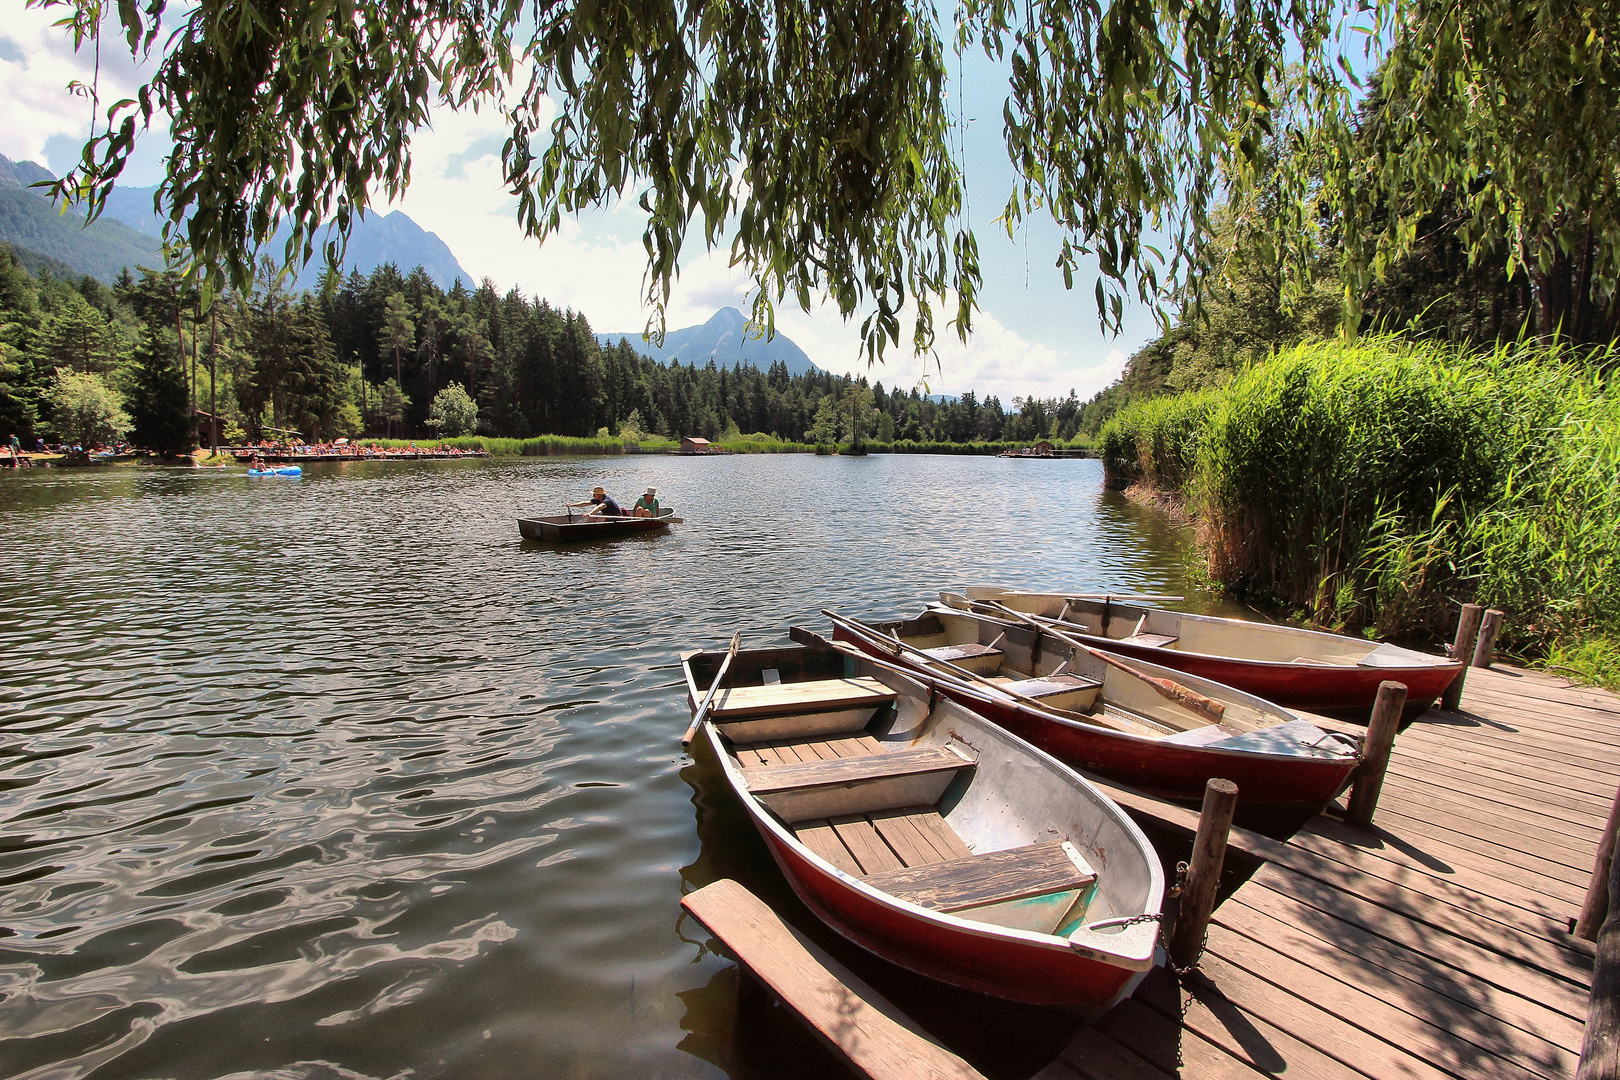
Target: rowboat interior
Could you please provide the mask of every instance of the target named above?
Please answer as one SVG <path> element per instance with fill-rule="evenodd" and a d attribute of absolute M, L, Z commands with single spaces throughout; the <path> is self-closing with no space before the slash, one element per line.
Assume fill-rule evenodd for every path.
<path fill-rule="evenodd" d="M 1369 642 L 1338 634 L 1169 610 L 1110 599 L 970 587 L 964 594 L 942 593 L 942 600 L 953 606 L 972 601 L 991 601 L 1021 613 L 1037 615 L 1073 625 L 1081 633 L 1143 647 L 1203 655 L 1220 655 L 1260 662 L 1396 668 L 1452 666 L 1453 660 L 1385 643 Z"/>
<path fill-rule="evenodd" d="M 1085 822 L 1063 820 L 1064 792 L 1033 777 L 1026 750 L 1006 751 L 1007 736 L 981 721 L 976 729 L 960 722 L 967 713 L 902 674 L 869 664 L 856 676 L 858 660 L 836 649 L 778 649 L 740 656 L 741 666 L 729 672 L 709 714 L 722 751 L 749 791 L 805 848 L 838 870 L 891 897 L 966 920 L 1057 937 L 1085 938 L 1090 924 L 1158 906 L 1149 872 L 1124 860 L 1100 875 L 1106 852 L 1122 850 L 1128 839 L 1106 814 Z M 709 684 L 724 654 L 697 654 L 687 657 L 689 690 L 695 702 Z"/>
<path fill-rule="evenodd" d="M 1223 688 L 1220 719 L 1161 693 L 1153 683 L 1047 632 L 937 606 L 915 619 L 871 624 L 868 629 L 908 649 L 907 654 L 926 664 L 933 661 L 949 674 L 952 667 L 1027 703 L 1049 709 L 1057 715 L 1172 744 L 1335 758 L 1347 752 L 1343 743 L 1296 714 L 1249 695 Z M 1149 673 L 1138 660 L 1124 664 L 1140 673 L 1208 691 L 1210 683 L 1181 673 L 1156 668 Z"/>

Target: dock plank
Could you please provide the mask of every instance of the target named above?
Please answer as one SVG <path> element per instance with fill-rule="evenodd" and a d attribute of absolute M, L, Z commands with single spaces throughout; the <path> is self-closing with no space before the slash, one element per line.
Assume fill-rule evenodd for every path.
<path fill-rule="evenodd" d="M 1286 842 L 1234 831 L 1231 853 L 1265 863 L 1216 910 L 1199 970 L 1183 978 L 1156 971 L 1135 995 L 1077 1037 L 1042 1078 L 1056 1080 L 1087 1075 L 1087 1063 L 1135 1055 L 1149 1068 L 1186 1080 L 1217 1080 L 1260 1073 L 1289 1080 L 1473 1080 L 1568 1080 L 1577 1070 L 1593 968 L 1592 946 L 1570 935 L 1620 773 L 1620 698 L 1532 671 L 1471 669 L 1458 715 L 1431 710 L 1398 737 L 1372 830 L 1361 831 L 1328 814 L 1318 818 Z M 1126 808 L 1184 836 L 1195 826 L 1196 813 L 1123 792 Z"/>
<path fill-rule="evenodd" d="M 804 936 L 780 920 L 770 908 L 736 882 L 724 878 L 682 898 L 681 905 L 721 940 L 739 961 L 810 1027 L 834 1052 L 875 1080 L 983 1080 L 982 1074 L 921 1031 L 893 1005 Z"/>

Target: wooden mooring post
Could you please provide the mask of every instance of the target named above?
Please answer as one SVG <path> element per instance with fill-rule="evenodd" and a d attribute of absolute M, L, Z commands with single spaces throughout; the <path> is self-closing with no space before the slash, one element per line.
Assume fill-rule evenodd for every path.
<path fill-rule="evenodd" d="M 1172 965 L 1179 969 L 1188 969 L 1196 965 L 1202 953 L 1219 886 L 1227 844 L 1238 797 L 1238 785 L 1226 779 L 1210 779 L 1206 783 L 1203 805 L 1188 872 L 1181 894 L 1179 912 L 1168 949 Z"/>
<path fill-rule="evenodd" d="M 1408 691 L 1404 683 L 1385 681 L 1380 683 L 1363 748 L 1363 759 L 1354 779 L 1345 819 L 1347 823 L 1362 829 L 1370 828 L 1381 791 Z"/>
<path fill-rule="evenodd" d="M 1504 612 L 1498 609 L 1487 609 L 1483 616 L 1476 646 L 1473 654 L 1471 666 L 1477 668 L 1489 668 L 1493 662 L 1496 643 L 1504 616 Z"/>
<path fill-rule="evenodd" d="M 1479 604 L 1463 604 L 1452 650 L 1452 657 L 1465 665 L 1444 693 L 1440 704 L 1443 709 L 1454 712 L 1459 710 L 1467 669 L 1475 654 L 1484 610 Z"/>
<path fill-rule="evenodd" d="M 1617 1080 L 1620 1076 L 1620 916 L 1611 905 L 1596 936 L 1595 965 L 1591 986 L 1584 1034 L 1576 1080 Z M 1611 859 L 1606 885 L 1610 894 L 1620 890 L 1620 860 Z"/>
<path fill-rule="evenodd" d="M 1620 831 L 1620 791 L 1617 792 L 1601 836 L 1593 871 L 1580 914 L 1572 923 L 1571 933 L 1588 941 L 1595 941 L 1608 913 L 1610 902 L 1610 884 L 1611 870 L 1617 835 Z"/>

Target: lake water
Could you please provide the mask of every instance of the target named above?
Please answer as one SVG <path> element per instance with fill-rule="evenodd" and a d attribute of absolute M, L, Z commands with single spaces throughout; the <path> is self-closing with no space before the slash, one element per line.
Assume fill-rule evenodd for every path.
<path fill-rule="evenodd" d="M 1182 592 L 1186 536 L 1156 514 L 1103 491 L 1097 462 L 934 457 L 729 456 L 376 463 L 308 467 L 302 480 L 248 479 L 241 470 L 113 469 L 0 473 L 0 524 L 7 541 L 0 589 L 0 1076 L 40 1078 L 410 1078 L 822 1076 L 831 1068 L 815 1041 L 748 984 L 677 905 L 680 894 L 723 875 L 741 878 L 985 1069 L 1025 1076 L 1071 1027 L 1066 1017 L 946 992 L 843 948 L 798 907 L 709 763 L 692 763 L 678 745 L 687 720 L 678 653 L 720 646 L 739 628 L 746 646 L 785 644 L 789 624 L 825 625 L 824 606 L 863 616 L 912 613 L 940 587 L 980 583 Z M 687 522 L 668 535 L 568 548 L 521 541 L 516 516 L 554 513 L 598 482 L 627 500 L 652 483 Z"/>

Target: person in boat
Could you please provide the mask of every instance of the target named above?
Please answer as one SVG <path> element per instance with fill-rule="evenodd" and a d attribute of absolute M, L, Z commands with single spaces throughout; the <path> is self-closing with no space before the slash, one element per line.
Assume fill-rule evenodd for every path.
<path fill-rule="evenodd" d="M 657 489 L 649 486 L 644 493 L 638 499 L 632 508 L 631 515 L 639 517 L 657 517 L 659 513 L 659 503 L 657 499 Z"/>
<path fill-rule="evenodd" d="M 586 507 L 593 507 L 588 511 L 587 516 L 622 516 L 624 512 L 616 501 L 606 494 L 604 489 L 599 486 L 594 489 L 590 498 L 583 502 L 566 504 L 570 509 Z"/>

